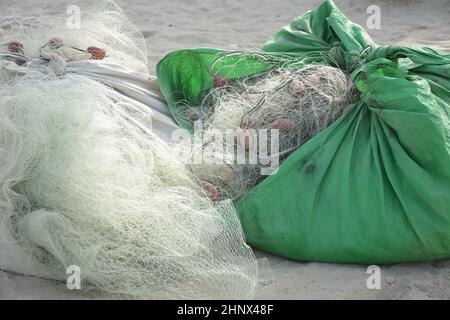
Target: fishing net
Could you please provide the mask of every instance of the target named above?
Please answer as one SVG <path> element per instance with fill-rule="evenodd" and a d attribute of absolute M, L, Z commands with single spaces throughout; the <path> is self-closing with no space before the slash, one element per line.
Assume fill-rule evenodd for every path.
<path fill-rule="evenodd" d="M 194 153 L 202 152 L 204 157 L 209 158 L 209 163 L 196 163 L 191 166 L 194 173 L 207 184 L 207 190 L 213 190 L 216 199 L 230 198 L 235 199 L 247 192 L 267 176 L 260 170 L 268 165 L 267 160 L 277 156 L 280 162 L 286 159 L 290 154 L 332 123 L 343 113 L 346 107 L 354 104 L 353 85 L 341 69 L 322 65 L 312 64 L 300 69 L 278 68 L 253 76 L 231 82 L 225 78 L 216 79 L 215 86 L 203 96 L 200 106 L 179 108 L 180 115 L 188 118 L 193 121 L 201 121 L 203 148 L 194 149 Z M 232 141 L 223 137 L 229 129 L 234 129 L 234 139 L 231 149 L 225 145 Z M 272 148 L 272 139 L 276 141 L 276 149 Z M 237 159 L 247 159 L 244 163 Z M 263 137 L 260 132 L 265 132 Z"/>
<path fill-rule="evenodd" d="M 29 258 L 47 266 L 53 276 L 59 279 L 68 265 L 78 265 L 81 269 L 85 289 L 100 289 L 106 292 L 148 298 L 250 298 L 255 284 L 255 267 L 251 249 L 246 246 L 235 211 L 230 204 L 224 203 L 214 207 L 184 166 L 173 157 L 165 144 L 143 126 L 137 125 L 132 114 L 141 112 L 130 105 L 123 106 L 111 90 L 83 77 L 71 76 L 63 79 L 40 81 L 36 79 L 22 79 L 14 81 L 13 85 L 2 84 L 0 99 L 0 148 L 1 190 L 0 199 L 2 216 L 0 223 L 9 227 L 11 237 L 17 240 L 27 253 Z"/>
<path fill-rule="evenodd" d="M 9 49 L 22 52 L 29 57 L 38 57 L 55 51 L 67 60 L 81 60 L 91 58 L 91 54 L 86 50 L 91 47 L 101 48 L 107 52 L 104 62 L 122 66 L 133 71 L 142 72 L 147 72 L 147 49 L 144 37 L 137 27 L 130 22 L 120 8 L 112 1 L 100 0 L 92 4 L 87 1 L 77 1 L 75 9 L 68 13 L 64 12 L 60 15 L 37 17 L 6 16 L 7 10 L 1 12 L 0 21 L 0 52 Z M 55 39 L 59 41 L 47 43 Z"/>
<path fill-rule="evenodd" d="M 66 280 L 66 269 L 73 264 L 81 269 L 81 282 L 83 290 L 136 298 L 231 299 L 251 299 L 255 290 L 257 274 L 255 257 L 245 242 L 239 221 L 231 202 L 212 203 L 188 168 L 174 156 L 168 145 L 150 130 L 152 117 L 136 103 L 110 88 L 85 76 L 72 73 L 57 75 L 42 65 L 38 67 L 32 65 L 10 68 L 11 62 L 0 57 L 0 267 L 11 271 L 61 280 Z M 109 62 L 120 63 L 124 58 L 130 68 L 138 70 L 146 64 L 136 56 L 132 59 L 129 51 L 123 51 L 107 39 L 121 37 L 114 31 L 122 27 L 116 24 L 112 30 L 89 28 L 86 34 L 71 34 L 70 42 L 88 43 L 90 35 L 104 47 L 108 41 Z M 41 27 L 36 34 L 20 31 L 29 38 L 20 38 L 25 50 L 32 50 L 31 43 L 44 34 L 50 36 L 51 18 L 38 21 Z M 122 17 L 121 12 L 92 15 L 92 27 L 114 17 Z M 11 28 L 7 36 L 12 38 L 12 30 L 29 30 L 21 24 Z M 124 39 L 123 46 L 134 40 Z M 89 26 L 89 19 L 82 20 Z"/>
<path fill-rule="evenodd" d="M 194 127 L 187 117 L 178 115 L 176 111 L 184 106 L 200 106 L 204 95 L 220 83 L 225 87 L 233 87 L 247 77 L 280 68 L 270 62 L 280 56 L 293 58 L 292 64 L 284 64 L 285 69 L 300 69 L 313 63 L 339 67 L 351 78 L 357 89 L 349 92 L 360 96 L 348 111 L 290 155 L 281 165 L 277 173 L 268 177 L 235 202 L 248 244 L 293 260 L 345 263 L 380 264 L 450 258 L 450 181 L 449 122 L 450 80 L 449 76 L 450 54 L 431 48 L 381 45 L 374 42 L 363 28 L 347 18 L 331 0 L 325 0 L 315 9 L 293 19 L 288 25 L 281 28 L 256 54 L 234 53 L 212 48 L 184 49 L 170 53 L 156 65 L 160 87 L 178 124 L 191 133 Z M 238 105 L 227 113 L 235 126 L 243 117 L 245 125 L 258 118 L 258 111 L 246 113 L 253 105 L 241 112 Z M 213 117 L 218 124 L 228 121 L 228 117 Z M 192 108 L 194 117 L 200 118 L 200 108 Z M 241 113 L 234 118 L 234 109 Z M 302 80 L 306 91 L 309 84 Z M 301 92 L 302 85 L 294 85 Z M 323 121 L 328 117 L 317 117 Z"/>

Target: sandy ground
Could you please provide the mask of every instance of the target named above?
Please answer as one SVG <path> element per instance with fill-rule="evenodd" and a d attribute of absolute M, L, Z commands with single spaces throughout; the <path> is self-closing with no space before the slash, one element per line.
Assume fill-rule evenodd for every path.
<path fill-rule="evenodd" d="M 217 47 L 230 50 L 243 49 L 257 49 L 280 28 L 296 16 L 301 15 L 319 4 L 320 0 L 167 0 L 119 0 L 118 2 L 133 22 L 142 29 L 148 45 L 149 66 L 152 74 L 158 60 L 170 51 L 192 47 Z M 450 299 L 450 260 L 411 264 L 381 266 L 381 289 L 369 290 L 365 284 L 369 275 L 365 272 L 368 266 L 292 262 L 257 252 L 258 258 L 264 258 L 263 278 L 255 298 L 268 299 Z M 364 26 L 368 17 L 366 10 L 369 4 L 377 4 L 381 9 L 381 30 L 368 30 L 376 42 L 388 44 L 405 43 L 429 46 L 450 51 L 449 33 L 450 29 L 450 0 L 335 0 L 339 7 L 352 20 Z M 28 299 L 85 298 L 77 292 L 70 291 L 62 284 L 35 278 L 19 276 L 0 271 L 0 299 L 17 298 Z M 76 1 L 50 0 L 18 1 L 0 0 L 0 14 L 4 12 L 24 15 L 63 14 L 68 4 L 76 4 Z"/>
<path fill-rule="evenodd" d="M 380 266 L 381 270 L 381 289 L 367 289 L 367 280 L 370 275 L 366 273 L 368 266 L 356 265 L 346 265 L 315 263 L 299 263 L 257 252 L 258 257 L 263 257 L 262 279 L 259 284 L 255 298 L 273 300 L 304 299 L 450 299 L 450 260 L 421 263 Z M 76 291 L 71 291 L 62 283 L 31 277 L 20 276 L 5 272 L 0 272 L 0 299 L 104 299 L 109 297 L 104 296 L 82 295 Z"/>

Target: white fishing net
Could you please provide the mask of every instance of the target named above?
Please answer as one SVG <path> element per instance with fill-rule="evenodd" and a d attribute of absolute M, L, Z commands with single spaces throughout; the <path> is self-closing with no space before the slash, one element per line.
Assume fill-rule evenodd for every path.
<path fill-rule="evenodd" d="M 52 275 L 60 279 L 69 265 L 81 267 L 84 289 L 99 289 L 110 293 L 149 298 L 248 298 L 252 296 L 256 277 L 255 262 L 250 248 L 246 246 L 238 219 L 231 204 L 225 203 L 214 207 L 191 177 L 185 167 L 172 156 L 166 145 L 153 134 L 129 119 L 136 110 L 131 105 L 123 106 L 111 90 L 93 81 L 77 76 L 68 76 L 64 79 L 47 80 L 27 78 L 17 79 L 10 85 L 2 83 L 0 87 L 0 164 L 1 188 L 0 199 L 1 213 L 0 224 L 7 226 L 11 234 L 27 252 L 31 264 L 35 260 L 49 268 Z"/>
<path fill-rule="evenodd" d="M 268 176 L 260 170 L 268 165 L 267 159 L 276 157 L 280 163 L 292 153 L 341 116 L 347 106 L 351 106 L 354 102 L 352 83 L 344 72 L 335 67 L 312 64 L 299 69 L 276 68 L 267 72 L 250 77 L 229 81 L 222 79 L 222 84 L 210 90 L 203 98 L 199 107 L 181 107 L 179 111 L 181 116 L 187 119 L 192 118 L 201 120 L 200 129 L 203 135 L 203 143 L 202 148 L 193 149 L 193 155 L 199 157 L 196 153 L 203 153 L 202 157 L 213 161 L 193 164 L 191 168 L 195 175 L 201 179 L 215 199 L 236 199 L 250 190 Z M 223 132 L 225 136 L 228 129 L 234 129 L 233 147 L 229 148 L 230 141 L 216 133 Z M 272 149 L 272 139 L 276 140 L 277 149 Z M 276 135 L 271 135 L 274 128 L 278 131 Z M 234 153 L 229 161 L 222 161 L 230 158 L 230 152 Z M 267 137 L 267 141 L 263 141 L 260 137 Z M 266 136 L 260 135 L 263 130 Z M 240 163 L 238 159 L 246 159 Z"/>
<path fill-rule="evenodd" d="M 7 10 L 0 12 L 0 43 L 4 51 L 9 43 L 20 43 L 24 54 L 29 57 L 38 57 L 42 54 L 48 52 L 48 46 L 44 47 L 46 43 L 52 39 L 61 39 L 64 45 L 57 52 L 69 60 L 79 60 L 89 58 L 89 53 L 85 52 L 88 48 L 94 46 L 105 50 L 107 55 L 104 62 L 118 65 L 137 72 L 148 72 L 147 49 L 144 37 L 137 27 L 130 22 L 120 8 L 112 1 L 103 0 L 85 1 L 76 1 L 76 6 L 68 7 L 68 13 L 64 11 L 57 15 L 38 17 L 6 16 Z"/>
<path fill-rule="evenodd" d="M 245 244 L 243 233 L 235 210 L 230 202 L 212 203 L 185 165 L 174 156 L 167 144 L 151 131 L 151 116 L 137 104 L 110 88 L 86 76 L 69 73 L 56 75 L 42 63 L 11 67 L 12 61 L 23 61 L 10 55 L 0 56 L 0 269 L 62 280 L 66 279 L 66 268 L 74 264 L 81 269 L 82 290 L 136 298 L 239 299 L 251 298 L 255 292 L 257 273 L 255 259 L 251 249 Z M 107 48 L 110 62 L 127 64 L 130 69 L 141 70 L 145 65 L 145 60 L 124 48 L 137 39 L 116 35 L 119 25 L 110 30 L 94 28 L 85 35 L 68 33 L 65 42 L 90 43 L 89 37 Z M 33 30 L 8 33 L 8 39 L 17 38 L 20 33 L 28 38 L 20 38 L 25 51 L 38 49 L 38 37 L 51 35 L 52 20 L 45 18 L 46 27 L 38 28 L 36 36 Z M 92 16 L 92 27 L 123 15 L 108 12 L 106 18 L 102 12 Z M 121 45 L 102 39 L 118 39 Z M 9 30 L 20 30 L 21 26 Z"/>

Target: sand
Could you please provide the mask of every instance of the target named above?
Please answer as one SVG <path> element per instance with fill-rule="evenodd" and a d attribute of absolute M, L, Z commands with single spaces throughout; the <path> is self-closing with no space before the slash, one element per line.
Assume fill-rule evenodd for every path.
<path fill-rule="evenodd" d="M 154 68 L 158 60 L 170 51 L 193 47 L 216 47 L 231 50 L 256 50 L 280 28 L 294 18 L 317 6 L 322 1 L 316 0 L 169 0 L 119 0 L 118 2 L 132 21 L 142 30 L 147 40 L 150 72 L 154 74 Z M 255 298 L 266 299 L 450 299 L 450 260 L 381 266 L 381 289 L 367 289 L 367 266 L 295 262 L 257 252 L 258 257 L 263 259 L 263 277 Z M 350 19 L 366 27 L 367 14 L 366 10 L 369 4 L 377 4 L 381 10 L 381 30 L 367 30 L 377 43 L 392 44 L 416 44 L 450 51 L 450 42 L 448 34 L 450 29 L 450 0 L 334 0 Z M 0 271 L 0 299 L 45 299 L 104 298 L 99 296 L 82 296 L 79 292 L 67 290 L 65 284 L 31 277 L 26 277 Z M 77 0 L 38 0 L 18 1 L 0 0 L 0 13 L 27 15 L 62 14 L 69 4 L 75 4 Z"/>

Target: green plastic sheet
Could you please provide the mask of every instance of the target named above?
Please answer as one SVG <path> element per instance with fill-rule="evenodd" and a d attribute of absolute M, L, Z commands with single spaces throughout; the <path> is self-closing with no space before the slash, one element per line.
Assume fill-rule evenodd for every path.
<path fill-rule="evenodd" d="M 237 201 L 236 205 L 248 243 L 257 248 L 295 260 L 377 264 L 450 258 L 450 54 L 433 49 L 401 46 L 381 46 L 374 43 L 364 29 L 348 20 L 331 1 L 325 1 L 316 9 L 296 19 L 282 29 L 262 49 L 272 61 L 237 53 L 223 59 L 211 71 L 211 63 L 226 52 L 215 49 L 191 49 L 171 53 L 158 64 L 157 72 L 163 94 L 180 126 L 192 129 L 191 123 L 177 117 L 176 110 L 180 103 L 198 105 L 202 94 L 213 87 L 212 72 L 233 79 L 263 72 L 273 67 L 273 61 L 292 59 L 285 67 L 299 67 L 312 63 L 337 65 L 350 74 L 361 96 L 360 100 L 344 115 L 293 153 L 280 167 L 278 173 L 269 177 Z"/>

